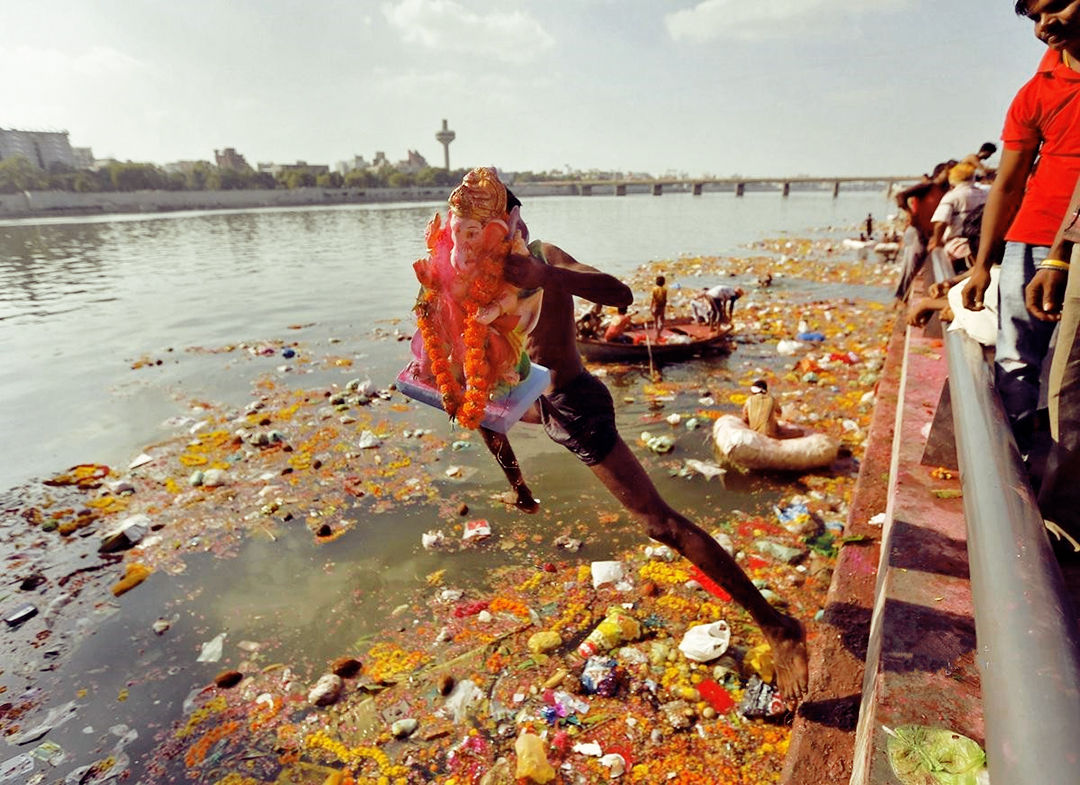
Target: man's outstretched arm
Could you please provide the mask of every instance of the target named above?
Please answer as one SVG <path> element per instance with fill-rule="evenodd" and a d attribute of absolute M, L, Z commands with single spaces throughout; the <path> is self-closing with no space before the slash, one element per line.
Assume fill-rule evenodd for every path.
<path fill-rule="evenodd" d="M 523 289 L 542 288 L 558 288 L 570 294 L 601 305 L 620 307 L 630 305 L 634 298 L 630 288 L 616 277 L 579 262 L 556 246 L 544 243 L 544 252 L 547 263 L 532 256 L 510 254 L 504 269 L 504 277 L 510 283 Z"/>

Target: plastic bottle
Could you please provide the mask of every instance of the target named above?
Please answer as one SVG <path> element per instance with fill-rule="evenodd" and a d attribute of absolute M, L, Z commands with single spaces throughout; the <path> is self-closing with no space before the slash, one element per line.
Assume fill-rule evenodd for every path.
<path fill-rule="evenodd" d="M 520 779 L 525 779 L 542 785 L 554 779 L 556 771 L 547 760 L 543 740 L 534 734 L 526 730 L 521 733 L 515 742 L 515 752 L 517 756 L 516 777 Z"/>
<path fill-rule="evenodd" d="M 630 641 L 637 640 L 641 635 L 641 624 L 624 609 L 619 606 L 613 606 L 608 609 L 607 615 L 577 648 L 578 654 L 586 659 L 609 651 L 617 646 Z"/>

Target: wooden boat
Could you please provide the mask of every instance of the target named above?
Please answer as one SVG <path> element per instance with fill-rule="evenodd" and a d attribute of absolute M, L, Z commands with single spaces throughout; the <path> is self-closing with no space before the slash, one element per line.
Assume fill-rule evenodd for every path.
<path fill-rule="evenodd" d="M 730 341 L 731 325 L 722 325 L 718 328 L 696 322 L 692 319 L 684 317 L 668 321 L 657 343 L 654 327 L 643 325 L 634 325 L 624 333 L 630 342 L 614 342 L 597 339 L 578 338 L 577 343 L 579 351 L 584 359 L 591 362 L 607 362 L 648 363 L 651 359 L 654 364 L 660 364 L 679 361 L 710 353 L 730 352 Z"/>

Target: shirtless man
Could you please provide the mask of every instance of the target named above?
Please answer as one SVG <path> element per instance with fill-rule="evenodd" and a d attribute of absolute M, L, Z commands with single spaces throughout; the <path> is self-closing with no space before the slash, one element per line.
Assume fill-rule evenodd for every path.
<path fill-rule="evenodd" d="M 510 284 L 527 289 L 542 287 L 544 296 L 538 322 L 525 343 L 530 359 L 551 369 L 551 385 L 522 421 L 543 424 L 548 435 L 583 461 L 622 505 L 643 523 L 648 536 L 678 551 L 724 589 L 753 616 L 773 650 L 779 691 L 790 703 L 800 700 L 807 691 L 808 669 L 803 628 L 799 620 L 781 613 L 769 604 L 731 556 L 711 536 L 667 504 L 616 429 L 613 400 L 605 385 L 584 368 L 575 340 L 574 296 L 614 307 L 629 306 L 634 298 L 630 288 L 616 278 L 580 263 L 554 245 L 536 242 L 530 245 L 531 255 L 510 255 L 503 274 Z M 485 440 L 518 493 L 519 507 L 532 513 L 539 505 L 528 491 L 506 436 L 484 429 Z"/>

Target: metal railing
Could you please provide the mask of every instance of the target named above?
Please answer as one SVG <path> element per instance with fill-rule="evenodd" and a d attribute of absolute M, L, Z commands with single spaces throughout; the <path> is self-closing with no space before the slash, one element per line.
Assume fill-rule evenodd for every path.
<path fill-rule="evenodd" d="M 977 662 L 981 676 L 988 768 L 993 785 L 1076 785 L 1080 780 L 1080 643 L 1076 615 L 1048 539 L 1000 401 L 993 385 L 992 367 L 985 361 L 981 347 L 961 330 L 945 332 L 952 411 L 961 474 L 977 641 Z M 940 281 L 952 275 L 950 264 L 940 249 L 931 255 L 935 277 Z"/>

